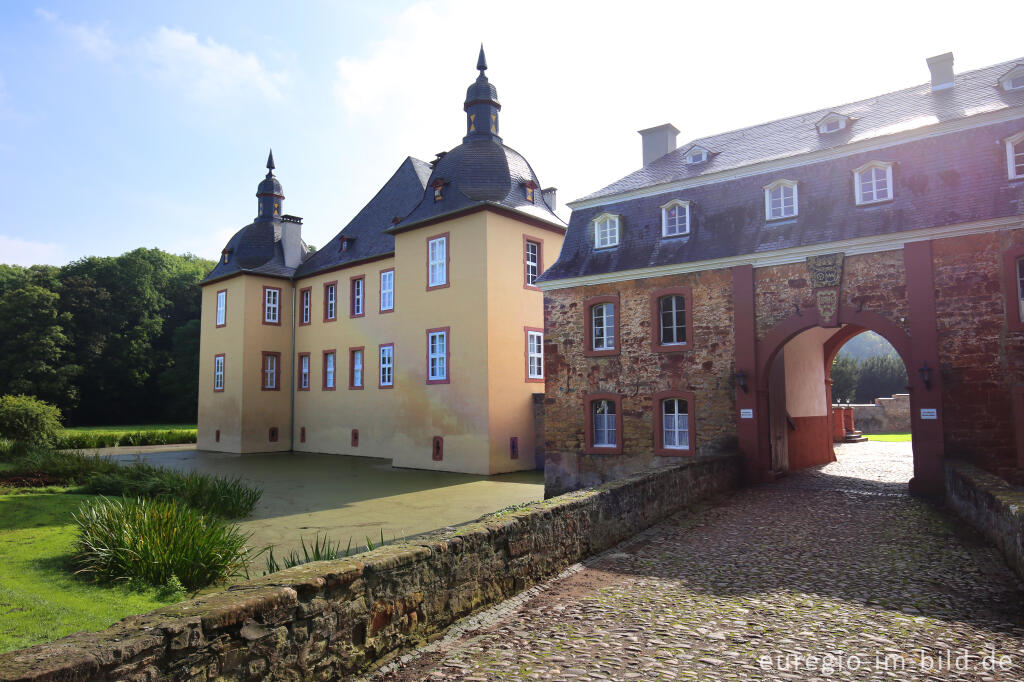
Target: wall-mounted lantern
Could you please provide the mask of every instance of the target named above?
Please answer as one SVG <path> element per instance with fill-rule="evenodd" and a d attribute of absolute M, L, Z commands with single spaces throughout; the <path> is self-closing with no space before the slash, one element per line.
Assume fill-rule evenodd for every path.
<path fill-rule="evenodd" d="M 922 381 L 925 386 L 926 390 L 930 390 L 931 382 L 932 369 L 928 365 L 926 360 L 920 369 L 918 370 Z"/>
<path fill-rule="evenodd" d="M 744 393 L 748 393 L 747 379 L 747 375 L 745 371 L 741 369 L 737 371 L 734 375 L 736 382 L 739 387 Z"/>

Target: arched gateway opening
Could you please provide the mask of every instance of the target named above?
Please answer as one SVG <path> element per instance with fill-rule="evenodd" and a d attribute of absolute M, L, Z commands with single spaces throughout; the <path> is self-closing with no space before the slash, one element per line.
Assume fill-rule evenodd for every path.
<path fill-rule="evenodd" d="M 914 493 L 935 494 L 942 489 L 942 438 L 940 422 L 918 406 L 922 393 L 940 390 L 926 373 L 915 371 L 915 367 L 926 364 L 924 349 L 914 347 L 909 336 L 897 325 L 879 314 L 843 307 L 837 316 L 837 326 L 823 327 L 816 315 L 798 312 L 774 327 L 756 345 L 756 407 L 753 411 L 757 438 L 748 461 L 748 479 L 765 481 L 772 480 L 782 473 L 834 461 L 832 441 L 836 427 L 833 421 L 830 370 L 834 358 L 845 343 L 862 332 L 875 331 L 893 346 L 907 370 L 910 399 L 914 473 L 909 487 Z"/>

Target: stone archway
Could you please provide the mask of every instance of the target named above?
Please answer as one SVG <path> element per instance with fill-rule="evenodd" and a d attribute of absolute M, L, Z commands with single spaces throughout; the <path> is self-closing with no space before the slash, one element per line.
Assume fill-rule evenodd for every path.
<path fill-rule="evenodd" d="M 943 454 L 941 420 L 922 420 L 919 397 L 927 391 L 941 391 L 941 379 L 935 376 L 926 387 L 923 379 L 915 369 L 934 349 L 915 347 L 909 335 L 898 325 L 878 314 L 843 305 L 838 311 L 836 332 L 822 344 L 822 359 L 829 364 L 846 340 L 864 331 L 874 331 L 887 340 L 896 350 L 907 370 L 912 415 L 911 424 L 914 458 L 914 477 L 910 483 L 912 493 L 937 494 L 943 489 Z M 753 452 L 748 452 L 748 475 L 755 480 L 773 480 L 770 445 L 772 436 L 771 424 L 770 385 L 772 363 L 785 345 L 801 333 L 814 328 L 822 328 L 819 317 L 809 310 L 798 310 L 766 333 L 755 347 L 756 366 L 752 380 L 756 392 L 755 425 L 757 432 L 756 445 Z"/>

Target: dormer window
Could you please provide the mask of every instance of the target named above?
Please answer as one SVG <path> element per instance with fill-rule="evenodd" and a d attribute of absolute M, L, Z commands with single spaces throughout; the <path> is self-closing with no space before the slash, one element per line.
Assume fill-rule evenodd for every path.
<path fill-rule="evenodd" d="M 1006 148 L 1008 175 L 1009 179 L 1024 179 L 1024 131 L 1022 131 L 1006 139 Z"/>
<path fill-rule="evenodd" d="M 441 201 L 443 198 L 443 192 L 444 188 L 447 183 L 442 179 L 436 179 L 432 184 L 434 195 L 434 201 L 437 202 Z"/>
<path fill-rule="evenodd" d="M 689 234 L 690 229 L 689 222 L 689 202 L 677 199 L 669 202 L 661 206 L 662 216 L 662 237 L 668 237 L 681 236 Z"/>
<path fill-rule="evenodd" d="M 686 152 L 686 163 L 691 165 L 701 163 L 707 160 L 709 154 L 708 150 L 702 147 L 696 146 Z"/>
<path fill-rule="evenodd" d="M 820 134 L 826 134 L 836 132 L 845 129 L 849 122 L 849 117 L 835 112 L 830 112 L 816 123 L 817 129 Z"/>
<path fill-rule="evenodd" d="M 604 213 L 593 220 L 595 243 L 595 248 L 599 249 L 613 247 L 619 245 L 619 215 Z"/>
<path fill-rule="evenodd" d="M 531 180 L 524 183 L 523 184 L 525 195 L 526 200 L 531 203 L 535 203 L 535 191 L 537 188 L 537 184 Z"/>
<path fill-rule="evenodd" d="M 780 179 L 764 187 L 765 197 L 765 214 L 768 221 L 795 217 L 798 212 L 798 184 L 793 181 Z"/>
<path fill-rule="evenodd" d="M 1013 91 L 1024 90 L 1024 64 L 1018 64 L 998 79 L 1001 88 L 1005 91 Z"/>
<path fill-rule="evenodd" d="M 346 236 L 340 236 L 340 251 L 343 252 L 347 251 L 352 245 L 354 238 Z"/>
<path fill-rule="evenodd" d="M 854 170 L 856 205 L 863 205 L 887 201 L 893 199 L 892 170 L 893 163 L 877 161 L 872 161 Z"/>
<path fill-rule="evenodd" d="M 222 259 L 224 264 L 227 264 L 229 261 L 230 255 L 233 251 L 230 249 L 224 249 L 222 252 Z"/>

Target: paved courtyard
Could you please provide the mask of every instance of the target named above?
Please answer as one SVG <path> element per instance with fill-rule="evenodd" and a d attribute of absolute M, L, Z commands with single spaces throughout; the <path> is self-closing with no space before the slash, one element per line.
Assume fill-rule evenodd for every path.
<path fill-rule="evenodd" d="M 995 550 L 956 519 L 905 492 L 912 470 L 909 444 L 866 443 L 843 447 L 838 462 L 791 476 L 775 484 L 746 489 L 659 524 L 631 541 L 471 620 L 437 642 L 374 674 L 373 680 L 811 680 L 815 679 L 898 680 L 1024 680 L 1024 611 L 1020 586 Z"/>

